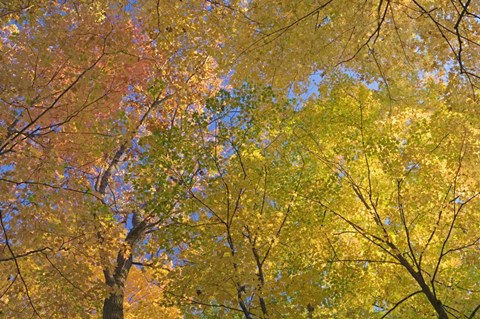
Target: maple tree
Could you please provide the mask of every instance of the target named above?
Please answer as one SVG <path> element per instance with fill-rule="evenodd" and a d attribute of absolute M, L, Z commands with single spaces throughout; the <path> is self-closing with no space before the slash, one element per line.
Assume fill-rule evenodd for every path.
<path fill-rule="evenodd" d="M 243 93 L 241 99 L 227 95 L 214 104 L 227 105 L 216 118 L 219 122 L 210 146 L 212 169 L 205 186 L 191 191 L 193 242 L 183 247 L 181 266 L 172 273 L 174 294 L 191 304 L 188 313 L 192 317 L 239 316 L 248 318 L 307 317 L 429 317 L 436 313 L 439 318 L 461 317 L 474 318 L 478 311 L 478 283 L 475 279 L 478 256 L 478 182 L 475 178 L 478 164 L 478 120 L 450 110 L 447 103 L 438 103 L 438 97 L 429 90 L 416 97 L 419 101 L 425 99 L 422 108 L 405 104 L 392 116 L 389 103 L 376 92 L 346 79 L 339 79 L 334 87 L 324 91 L 324 98 L 312 100 L 297 111 L 292 104 L 282 103 L 267 93 Z M 272 105 L 282 112 L 271 114 Z M 442 82 L 433 85 L 446 89 Z"/>
<path fill-rule="evenodd" d="M 64 317 L 74 309 L 80 310 L 83 315 L 98 313 L 104 294 L 111 295 L 105 302 L 105 308 L 112 307 L 107 313 L 121 312 L 126 275 L 114 269 L 123 269 L 127 273 L 131 266 L 130 253 L 121 241 L 123 237 L 131 247 L 145 235 L 135 227 L 126 235 L 122 226 L 132 212 L 123 210 L 125 200 L 118 202 L 117 197 L 127 196 L 121 177 L 120 163 L 139 152 L 136 141 L 147 123 L 166 127 L 176 125 L 184 112 L 184 104 L 194 108 L 197 100 L 216 88 L 216 79 L 208 80 L 214 67 L 206 57 L 199 54 L 181 68 L 176 66 L 178 61 L 171 57 L 181 44 L 178 40 L 168 53 L 157 49 L 121 7 L 106 3 L 92 5 L 77 3 L 67 4 L 46 2 L 42 8 L 34 5 L 17 14 L 14 9 L 6 22 L 3 46 L 7 63 L 3 64 L 2 95 L 2 131 L 2 166 L 5 172 L 2 177 L 3 199 L 2 217 L 5 248 L 5 271 L 8 275 L 4 292 L 9 294 L 7 317 L 31 314 Z M 42 301 L 38 288 L 51 291 L 50 298 Z M 102 292 L 102 275 L 111 291 Z M 80 292 L 83 297 L 79 300 L 73 296 Z M 146 221 L 139 226 L 147 228 Z M 38 266 L 28 267 L 32 262 Z M 71 264 L 80 265 L 70 269 Z M 47 282 L 51 287 L 42 287 Z"/>
<path fill-rule="evenodd" d="M 478 253 L 478 135 L 479 3 L 474 1 L 433 1 L 407 0 L 343 1 L 102 1 L 14 1 L 0 4 L 0 196 L 1 254 L 0 317 L 81 318 L 221 317 L 242 318 L 403 318 L 407 317 L 472 318 L 480 314 L 477 273 Z"/>

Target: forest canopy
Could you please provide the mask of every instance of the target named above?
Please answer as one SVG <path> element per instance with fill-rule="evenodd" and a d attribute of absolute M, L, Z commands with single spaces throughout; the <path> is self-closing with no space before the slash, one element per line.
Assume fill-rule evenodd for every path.
<path fill-rule="evenodd" d="M 0 318 L 172 318 L 312 318 L 407 318 L 480 319 L 480 118 L 478 101 L 480 81 L 480 1 L 463 0 L 164 0 L 74 1 L 14 0 L 0 2 Z"/>

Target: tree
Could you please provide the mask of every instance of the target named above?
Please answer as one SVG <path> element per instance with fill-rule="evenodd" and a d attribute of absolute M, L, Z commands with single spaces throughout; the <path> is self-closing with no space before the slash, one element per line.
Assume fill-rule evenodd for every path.
<path fill-rule="evenodd" d="M 299 188 L 304 167 L 301 162 L 301 157 L 294 148 L 277 146 L 288 140 L 280 133 L 282 128 L 288 127 L 292 113 L 289 102 L 275 104 L 270 88 L 245 87 L 233 93 L 224 92 L 207 103 L 207 109 L 213 113 L 208 116 L 214 126 L 210 131 L 205 132 L 203 140 L 204 146 L 203 153 L 204 173 L 198 178 L 197 187 L 186 189 L 189 195 L 184 210 L 189 212 L 192 231 L 179 254 L 179 266 L 172 270 L 171 276 L 176 283 L 171 294 L 190 304 L 186 316 L 242 316 L 246 318 L 275 316 L 291 312 L 287 309 L 271 308 L 270 303 L 275 300 L 280 303 L 288 296 L 282 296 L 285 285 L 275 287 L 275 277 L 280 275 L 285 265 L 275 263 L 272 256 L 277 253 L 277 246 L 282 239 L 294 203 L 295 191 Z M 272 105 L 280 112 L 271 114 Z"/>
<path fill-rule="evenodd" d="M 329 93 L 329 102 L 317 108 L 320 117 L 308 116 L 313 119 L 327 118 L 322 112 L 328 112 L 330 125 L 319 130 L 318 121 L 310 129 L 302 128 L 301 138 L 306 141 L 307 149 L 336 174 L 339 186 L 333 197 L 313 191 L 305 197 L 318 203 L 332 219 L 344 225 L 339 232 L 337 245 L 332 245 L 332 259 L 364 259 L 364 268 L 371 268 L 375 279 L 370 277 L 370 286 L 378 282 L 379 295 L 372 294 L 371 303 L 388 313 L 402 303 L 403 314 L 408 313 L 408 302 L 415 306 L 414 313 L 436 313 L 439 318 L 462 317 L 473 318 L 478 310 L 478 299 L 474 297 L 477 283 L 471 280 L 476 273 L 476 266 L 468 261 L 477 258 L 478 237 L 476 233 L 478 185 L 474 173 L 479 154 L 475 147 L 478 133 L 476 119 L 454 111 L 429 89 L 420 97 L 414 108 L 405 107 L 392 116 L 387 107 L 374 98 L 374 94 L 361 87 L 356 89 L 349 85 Z M 340 245 L 347 240 L 358 241 L 356 251 L 344 251 Z M 329 147 L 329 136 L 343 141 Z M 438 79 L 432 86 L 446 87 Z M 397 274 L 386 278 L 385 271 Z M 415 303 L 406 300 L 415 295 Z M 385 300 L 385 296 L 392 296 L 395 300 Z M 343 111 L 338 109 L 336 105 L 342 105 Z M 423 99 L 422 108 L 417 107 Z M 384 287 L 381 278 L 387 282 Z"/>
<path fill-rule="evenodd" d="M 191 190 L 191 222 L 193 242 L 185 245 L 174 277 L 174 294 L 191 305 L 188 312 L 193 317 L 235 316 L 239 313 L 248 318 L 329 316 L 350 317 L 428 317 L 435 313 L 439 318 L 474 317 L 479 308 L 476 264 L 470 261 L 478 259 L 478 184 L 475 177 L 479 158 L 476 142 L 478 138 L 477 120 L 450 110 L 447 104 L 429 104 L 439 100 L 430 90 L 417 98 L 426 100 L 423 108 L 405 107 L 394 115 L 389 114 L 390 103 L 382 102 L 377 93 L 348 79 L 340 79 L 321 99 L 313 100 L 299 111 L 262 93 L 240 92 L 240 97 L 224 96 L 213 105 L 223 105 L 210 141 L 211 172 L 204 182 L 210 186 Z M 271 105 L 282 112 L 270 115 Z M 442 82 L 432 84 L 445 88 Z"/>
<path fill-rule="evenodd" d="M 173 55 L 185 44 L 176 39 L 167 51 L 159 51 L 153 41 L 134 23 L 132 15 L 122 5 L 105 2 L 94 4 L 45 2 L 6 12 L 2 45 L 5 52 L 2 76 L 2 137 L 2 226 L 5 248 L 2 266 L 8 277 L 2 295 L 9 293 L 7 317 L 19 317 L 24 310 L 27 315 L 68 317 L 74 314 L 84 316 L 98 313 L 102 298 L 101 273 L 105 272 L 105 281 L 113 297 L 106 299 L 105 307 L 114 302 L 116 292 L 122 297 L 128 271 L 132 246 L 139 242 L 150 225 L 134 209 L 134 217 L 144 229 L 132 228 L 128 234 L 124 234 L 124 225 L 132 211 L 124 211 L 127 184 L 122 181 L 125 160 L 139 152 L 136 140 L 143 134 L 147 123 L 165 128 L 179 124 L 187 105 L 194 108 L 199 98 L 216 89 L 217 79 L 205 80 L 211 77 L 214 66 L 205 54 L 197 54 L 179 66 L 180 57 Z M 50 292 L 44 301 L 42 297 L 42 287 Z M 124 272 L 116 273 L 114 269 L 125 267 Z M 121 312 L 122 306 L 110 313 Z M 128 246 L 121 244 L 124 237 Z M 83 297 L 75 298 L 80 291 Z"/>
<path fill-rule="evenodd" d="M 478 92 L 478 3 L 470 1 L 350 1 L 329 0 L 306 3 L 287 1 L 191 1 L 14 1 L 0 5 L 1 32 L 0 115 L 0 215 L 2 238 L 0 266 L 6 282 L 0 289 L 3 317 L 87 317 L 122 318 L 126 316 L 148 317 L 161 311 L 167 316 L 214 317 L 381 317 L 428 315 L 434 313 L 440 318 L 473 317 L 478 313 L 475 260 L 478 241 L 474 231 L 477 224 L 476 146 L 478 117 L 475 98 Z M 319 88 L 311 80 L 322 80 Z"/>

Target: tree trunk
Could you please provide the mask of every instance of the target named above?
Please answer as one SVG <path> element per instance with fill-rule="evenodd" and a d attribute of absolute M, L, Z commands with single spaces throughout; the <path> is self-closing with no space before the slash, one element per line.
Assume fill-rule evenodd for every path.
<path fill-rule="evenodd" d="M 123 249 L 118 252 L 116 267 L 113 275 L 107 270 L 104 271 L 106 283 L 111 289 L 109 296 L 104 300 L 103 311 L 103 319 L 124 319 L 123 307 L 125 283 L 132 264 L 132 258 L 131 253 L 126 259 L 124 255 L 125 251 Z"/>
<path fill-rule="evenodd" d="M 407 270 L 415 280 L 418 284 L 427 298 L 437 314 L 439 319 L 450 319 L 441 301 L 437 299 L 435 295 L 425 281 L 420 270 L 418 272 L 414 270 L 412 266 L 408 262 L 401 254 L 398 254 L 397 257 L 400 262 Z"/>
<path fill-rule="evenodd" d="M 104 300 L 103 311 L 103 319 L 124 319 L 123 306 L 125 285 L 133 260 L 132 252 L 137 243 L 142 239 L 148 226 L 145 220 L 141 222 L 134 212 L 133 220 L 135 221 L 132 229 L 129 231 L 125 240 L 125 245 L 118 253 L 114 271 L 112 275 L 108 268 L 104 269 L 105 282 L 111 289 L 109 296 Z"/>
<path fill-rule="evenodd" d="M 123 291 L 120 293 L 113 293 L 111 294 L 105 299 L 103 309 L 103 319 L 122 319 L 124 318 L 123 309 L 123 296 L 124 298 Z"/>

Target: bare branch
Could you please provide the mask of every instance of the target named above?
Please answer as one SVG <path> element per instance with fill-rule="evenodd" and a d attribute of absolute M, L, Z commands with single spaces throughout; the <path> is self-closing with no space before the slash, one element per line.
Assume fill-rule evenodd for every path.
<path fill-rule="evenodd" d="M 393 307 L 384 314 L 380 319 L 384 319 L 385 318 L 400 305 L 407 300 L 412 297 L 420 293 L 422 293 L 422 290 L 418 290 L 408 295 L 399 301 L 395 303 Z"/>
<path fill-rule="evenodd" d="M 6 228 L 4 224 L 3 217 L 3 211 L 4 210 L 0 209 L 0 224 L 3 232 L 6 245 L 11 255 L 15 265 L 18 277 L 19 277 L 23 284 L 28 301 L 34 313 L 37 317 L 41 318 L 41 317 L 36 308 L 33 302 L 29 292 L 29 289 L 23 276 L 16 256 L 10 244 L 9 238 L 7 234 Z"/>

